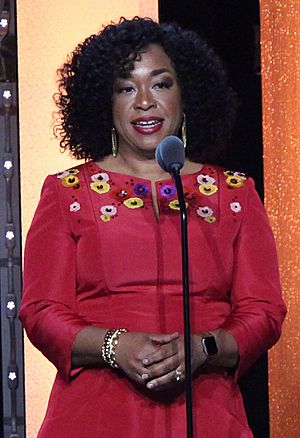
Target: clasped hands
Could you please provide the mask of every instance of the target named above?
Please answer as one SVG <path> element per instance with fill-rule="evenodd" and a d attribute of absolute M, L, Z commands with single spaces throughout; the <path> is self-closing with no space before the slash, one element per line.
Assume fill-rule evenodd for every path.
<path fill-rule="evenodd" d="M 184 338 L 177 333 L 167 334 L 153 334 L 133 332 L 121 334 L 116 352 L 116 358 L 118 365 L 125 373 L 129 377 L 138 383 L 144 385 L 151 390 L 164 390 L 175 385 L 184 378 Z M 191 360 L 192 372 L 202 365 L 206 358 L 201 348 L 201 335 L 191 335 Z"/>

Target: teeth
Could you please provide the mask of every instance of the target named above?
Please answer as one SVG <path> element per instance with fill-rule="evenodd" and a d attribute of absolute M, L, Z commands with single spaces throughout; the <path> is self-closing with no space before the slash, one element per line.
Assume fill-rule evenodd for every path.
<path fill-rule="evenodd" d="M 142 121 L 134 122 L 134 125 L 144 127 L 150 128 L 155 126 L 159 124 L 161 122 L 157 120 L 150 120 L 148 121 Z"/>

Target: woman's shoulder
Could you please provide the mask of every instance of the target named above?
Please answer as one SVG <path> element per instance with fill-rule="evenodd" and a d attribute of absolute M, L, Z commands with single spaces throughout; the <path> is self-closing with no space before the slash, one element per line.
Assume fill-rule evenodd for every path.
<path fill-rule="evenodd" d="M 212 164 L 205 164 L 200 171 L 195 174 L 196 179 L 195 184 L 198 188 L 200 195 L 199 201 L 201 205 L 198 213 L 201 217 L 208 214 L 208 212 L 214 211 L 217 218 L 217 211 L 221 218 L 233 217 L 235 222 L 239 222 L 237 218 L 242 218 L 248 204 L 249 193 L 255 191 L 253 179 L 247 176 L 242 172 L 238 170 L 234 170 Z"/>
<path fill-rule="evenodd" d="M 223 167 L 218 165 L 212 164 L 204 164 L 200 171 L 196 174 L 198 183 L 209 185 L 214 184 L 219 185 L 219 189 L 225 188 L 232 192 L 232 190 L 241 188 L 246 189 L 250 186 L 254 185 L 252 178 L 248 176 L 243 172 L 236 170 Z"/>
<path fill-rule="evenodd" d="M 41 193 L 41 197 L 45 199 L 51 197 L 56 199 L 63 203 L 73 204 L 74 200 L 77 200 L 77 198 L 82 196 L 85 192 L 84 188 L 87 184 L 86 183 L 86 177 L 85 175 L 88 164 L 87 162 L 85 163 L 79 164 L 61 171 L 54 173 L 48 175 L 45 179 L 42 188 Z"/>
<path fill-rule="evenodd" d="M 67 168 L 68 169 L 58 171 L 50 174 L 45 178 L 42 190 L 56 187 L 57 188 L 68 188 L 79 189 L 84 182 L 86 173 L 90 165 L 90 162 L 86 162 Z"/>

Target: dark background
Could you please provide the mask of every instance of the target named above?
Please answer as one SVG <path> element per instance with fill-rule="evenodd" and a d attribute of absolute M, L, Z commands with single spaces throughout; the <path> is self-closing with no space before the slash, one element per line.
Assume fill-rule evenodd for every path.
<path fill-rule="evenodd" d="M 255 179 L 257 189 L 261 197 L 263 196 L 262 123 L 260 61 L 259 38 L 259 0 L 159 0 L 159 22 L 176 22 L 185 28 L 194 30 L 212 46 L 223 61 L 231 79 L 232 86 L 238 94 L 240 103 L 237 120 L 233 134 L 232 142 L 224 162 L 225 167 L 244 172 Z M 249 423 L 255 438 L 269 438 L 268 380 L 267 355 L 264 355 L 247 373 L 241 380 L 240 383 Z"/>

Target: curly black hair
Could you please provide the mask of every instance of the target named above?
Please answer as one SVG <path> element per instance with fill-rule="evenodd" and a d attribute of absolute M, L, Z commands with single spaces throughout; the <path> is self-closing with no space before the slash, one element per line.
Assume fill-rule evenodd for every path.
<path fill-rule="evenodd" d="M 186 155 L 194 162 L 217 162 L 217 157 L 229 141 L 236 110 L 236 97 L 229 84 L 227 76 L 221 61 L 215 53 L 195 32 L 183 29 L 175 24 L 159 24 L 150 19 L 135 17 L 129 21 L 122 17 L 118 24 L 113 23 L 105 27 L 97 34 L 91 35 L 83 43 L 79 44 L 59 71 L 59 92 L 55 97 L 60 119 L 55 128 L 55 133 L 60 139 L 61 149 L 69 149 L 72 155 L 78 158 L 98 160 L 111 153 L 112 110 L 111 105 L 114 79 L 118 76 L 126 76 L 134 67 L 134 62 L 139 56 L 142 50 L 150 44 L 160 44 L 170 58 L 178 77 L 187 124 L 187 134 L 188 140 Z"/>

